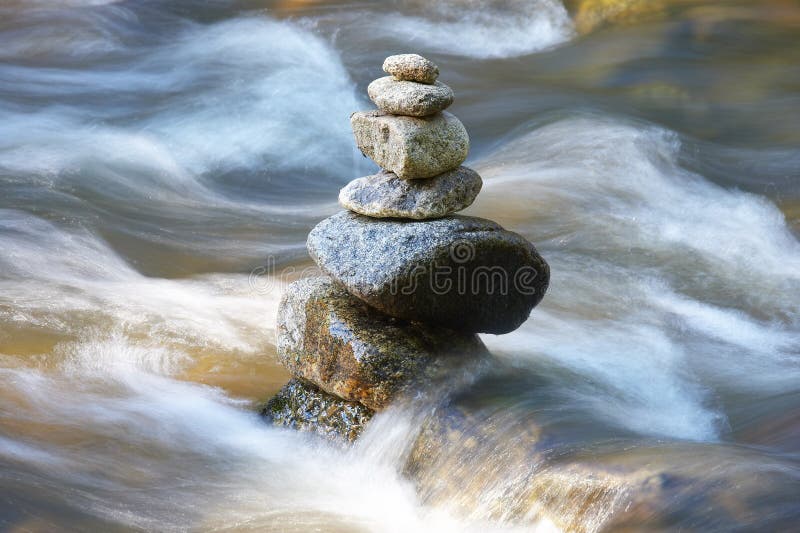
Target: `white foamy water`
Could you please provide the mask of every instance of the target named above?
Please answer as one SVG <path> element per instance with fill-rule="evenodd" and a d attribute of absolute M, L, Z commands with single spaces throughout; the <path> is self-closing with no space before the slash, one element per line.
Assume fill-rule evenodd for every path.
<path fill-rule="evenodd" d="M 256 246 L 241 237 L 258 227 L 264 233 L 293 226 L 284 213 L 315 213 L 324 208 L 321 198 L 297 202 L 294 188 L 313 191 L 321 179 L 358 174 L 364 163 L 351 141 L 347 118 L 358 106 L 354 85 L 335 52 L 320 38 L 290 22 L 252 15 L 205 25 L 170 16 L 174 27 L 167 33 L 151 33 L 145 19 L 153 14 L 114 4 L 92 11 L 56 6 L 18 10 L 0 30 L 17 48 L 6 53 L 16 61 L 0 66 L 0 88 L 21 96 L 0 103 L 0 173 L 13 188 L 0 205 L 13 208 L 29 207 L 36 195 L 48 195 L 47 203 L 62 216 L 96 221 L 122 215 L 109 226 L 123 238 L 150 241 L 183 253 L 231 259 L 260 257 L 277 250 L 297 250 L 299 246 L 276 239 Z M 275 182 L 275 194 L 255 193 L 254 185 Z M 87 70 L 81 66 L 100 58 L 108 62 Z M 156 238 L 152 227 L 170 228 Z M 56 38 L 36 34 L 38 30 L 57 33 Z M 16 25 L 33 27 L 30 33 L 17 31 Z M 41 69 L 42 56 L 53 63 Z"/>
<path fill-rule="evenodd" d="M 508 461 L 531 444 L 519 426 L 543 413 L 556 413 L 545 430 L 576 426 L 565 441 L 593 459 L 596 439 L 627 438 L 604 463 L 611 470 L 636 457 L 636 446 L 655 437 L 669 450 L 689 439 L 709 472 L 731 468 L 719 450 L 736 448 L 738 471 L 796 473 L 784 450 L 765 446 L 757 430 L 790 431 L 798 388 L 800 246 L 771 200 L 733 188 L 793 173 L 791 150 L 712 146 L 725 156 L 721 170 L 739 169 L 748 161 L 770 161 L 769 177 L 736 175 L 728 182 L 686 170 L 697 159 L 674 130 L 607 112 L 576 116 L 563 94 L 607 108 L 603 89 L 636 74 L 637 54 L 590 59 L 591 35 L 577 40 L 563 3 L 545 0 L 348 3 L 343 5 L 207 2 L 6 1 L 0 8 L 0 407 L 0 529 L 328 531 L 557 531 L 558 519 L 583 511 L 584 470 L 542 470 L 548 505 L 515 521 L 496 502 L 523 502 L 535 465 Z M 477 463 L 473 454 L 454 465 L 479 480 L 451 498 L 427 500 L 401 472 L 420 425 L 420 413 L 402 404 L 377 417 L 356 447 L 347 450 L 265 424 L 256 411 L 287 378 L 274 357 L 275 313 L 285 279 L 249 275 L 270 256 L 278 269 L 305 260 L 304 237 L 314 222 L 332 212 L 338 187 L 375 167 L 354 149 L 347 116 L 370 105 L 356 90 L 383 73 L 371 60 L 407 50 L 433 55 L 458 97 L 452 109 L 474 133 L 474 164 L 486 181 L 473 213 L 498 220 L 534 241 L 553 268 L 551 290 L 525 326 L 511 335 L 485 338 L 490 347 L 542 391 L 518 391 L 520 381 L 477 390 L 481 376 L 464 377 L 465 397 L 491 401 L 491 413 L 475 422 L 495 427 L 499 452 Z M 613 511 L 595 506 L 580 525 L 587 531 L 601 530 Z M 599 500 L 625 508 L 631 488 L 621 483 Z M 445 485 L 457 477 L 445 467 L 426 481 Z M 630 46 L 605 33 L 599 51 Z M 556 106 L 555 120 L 538 120 L 537 112 Z M 663 454 L 666 466 L 680 466 L 680 455 Z M 544 83 L 524 77 L 542 67 Z M 702 516 L 714 529 L 717 509 Z M 557 455 L 562 441 L 544 439 Z M 544 67 L 533 53 L 548 50 Z M 755 426 L 755 436 L 731 437 Z M 498 127 L 506 138 L 486 140 Z M 777 487 L 790 495 L 797 484 Z"/>
<path fill-rule="evenodd" d="M 219 173 L 233 168 L 308 169 L 323 173 L 333 167 L 352 172 L 354 148 L 348 141 L 347 117 L 357 105 L 353 84 L 335 54 L 322 40 L 292 24 L 263 17 L 248 17 L 207 25 L 182 24 L 173 35 L 156 37 L 153 42 L 137 42 L 135 49 L 103 50 L 105 55 L 115 55 L 125 68 L 97 69 L 90 73 L 72 69 L 43 69 L 3 66 L 4 85 L 31 95 L 63 100 L 78 94 L 93 94 L 98 101 L 87 100 L 34 113 L 25 105 L 6 104 L 0 108 L 3 113 L 0 150 L 3 171 L 65 176 L 95 162 L 129 172 L 141 164 L 150 177 L 169 187 L 197 179 L 197 175 L 212 171 Z M 109 38 L 144 38 L 130 29 L 116 30 L 114 24 L 132 23 L 133 14 L 117 8 L 91 18 L 92 28 Z M 98 104 L 104 99 L 135 104 L 153 100 L 146 115 L 124 105 L 110 109 Z M 92 57 L 91 49 L 84 54 L 70 56 L 71 61 Z M 92 42 L 102 43 L 104 39 L 91 35 Z"/>
<path fill-rule="evenodd" d="M 91 327 L 92 322 L 114 324 L 130 333 L 149 337 L 155 342 L 172 342 L 190 347 L 216 347 L 220 349 L 253 352 L 263 348 L 271 339 L 280 286 L 277 282 L 274 291 L 256 291 L 246 275 L 213 275 L 195 279 L 175 280 L 148 278 L 138 273 L 103 242 L 86 231 L 66 231 L 32 216 L 14 211 L 0 210 L 0 245 L 5 252 L 0 259 L 0 288 L 0 316 L 4 323 L 24 327 L 35 327 L 58 333 L 77 334 Z"/>
<path fill-rule="evenodd" d="M 355 10 L 351 13 L 338 13 L 332 17 L 326 15 L 307 19 L 305 23 L 314 25 L 319 21 L 337 25 L 336 32 L 372 32 L 401 43 L 409 50 L 423 50 L 427 53 L 452 55 L 480 59 L 516 57 L 551 48 L 569 41 L 575 35 L 572 22 L 563 3 L 551 0 L 516 0 L 499 2 L 490 0 L 448 0 L 437 2 L 417 2 L 395 3 L 389 11 L 382 9 L 377 12 Z"/>
<path fill-rule="evenodd" d="M 566 10 L 560 2 L 548 0 L 519 0 L 501 3 L 482 0 L 450 0 L 445 2 L 424 3 L 424 12 L 427 17 L 398 14 L 390 14 L 378 18 L 375 23 L 396 37 L 408 42 L 410 47 L 422 47 L 436 52 L 484 59 L 521 56 L 549 48 L 568 41 L 573 35 L 573 27 Z"/>
<path fill-rule="evenodd" d="M 488 211 L 504 203 L 516 213 L 529 213 L 526 222 L 509 221 L 542 247 L 554 273 L 547 299 L 523 329 L 511 335 L 489 339 L 490 345 L 533 363 L 563 367 L 582 377 L 566 394 L 586 404 L 609 421 L 645 434 L 704 440 L 717 440 L 728 430 L 728 416 L 719 399 L 746 390 L 757 400 L 781 392 L 796 392 L 799 374 L 800 309 L 794 296 L 800 286 L 800 249 L 778 209 L 761 196 L 724 189 L 678 166 L 680 144 L 677 135 L 656 127 L 596 117 L 570 119 L 548 124 L 512 142 L 478 165 L 487 182 L 482 196 Z"/>
<path fill-rule="evenodd" d="M 68 494 L 50 494 L 54 506 L 65 501 L 80 512 L 124 526 L 163 531 L 183 531 L 190 527 L 212 530 L 305 531 L 316 528 L 334 531 L 481 531 L 489 527 L 499 531 L 515 531 L 495 524 L 466 522 L 441 510 L 421 508 L 412 486 L 397 473 L 394 450 L 376 444 L 347 451 L 292 431 L 273 429 L 219 389 L 170 379 L 167 367 L 147 363 L 154 360 L 164 361 L 164 349 L 144 347 L 117 336 L 100 341 L 86 339 L 61 347 L 64 363 L 55 369 L 0 368 L 5 397 L 25 399 L 18 403 L 2 401 L 4 426 L 36 420 L 36 426 L 26 428 L 15 440 L 0 437 L 0 463 L 12 472 L 23 467 L 25 474 L 15 480 L 20 499 L 37 483 L 70 489 Z M 48 438 L 41 439 L 40 425 L 47 426 Z"/>

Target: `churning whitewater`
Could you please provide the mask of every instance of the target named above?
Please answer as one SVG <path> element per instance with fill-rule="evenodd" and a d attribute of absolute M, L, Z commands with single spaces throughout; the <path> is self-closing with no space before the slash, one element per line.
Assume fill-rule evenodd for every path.
<path fill-rule="evenodd" d="M 586 480 L 579 475 L 556 475 L 559 452 L 607 467 L 654 462 L 681 471 L 713 471 L 739 481 L 756 480 L 783 498 L 742 519 L 745 527 L 783 526 L 798 517 L 800 408 L 800 274 L 797 94 L 774 80 L 772 66 L 795 65 L 800 42 L 780 18 L 754 17 L 745 1 L 728 24 L 724 10 L 688 10 L 579 36 L 572 4 L 543 0 L 447 2 L 208 2 L 5 2 L 0 11 L 0 430 L 0 529 L 130 530 L 409 531 L 555 531 L 559 522 L 534 506 L 522 519 L 495 512 L 497 500 L 523 502 L 531 478 L 564 516 L 586 503 L 587 514 L 573 517 L 584 531 L 600 531 L 631 498 L 623 484 L 603 494 L 604 509 L 579 500 L 570 488 Z M 275 354 L 275 317 L 282 289 L 309 266 L 304 237 L 319 220 L 336 212 L 336 193 L 352 178 L 378 170 L 353 147 L 348 115 L 371 106 L 363 95 L 384 55 L 417 50 L 446 68 L 459 100 L 452 106 L 471 133 L 470 165 L 484 178 L 483 192 L 466 214 L 494 219 L 534 243 L 552 268 L 549 294 L 519 331 L 501 337 L 481 336 L 504 367 L 494 375 L 463 375 L 461 394 L 492 406 L 479 411 L 498 433 L 497 457 L 462 456 L 477 480 L 457 496 L 413 485 L 401 470 L 425 408 L 402 402 L 377 416 L 358 444 L 347 450 L 263 423 L 257 409 L 288 379 Z M 519 422 L 540 415 L 566 438 L 524 476 L 513 457 L 525 445 Z M 746 88 L 723 82 L 755 60 L 760 74 Z M 708 530 L 721 530 L 722 519 L 711 511 L 698 522 Z M 711 90 L 704 92 L 684 76 L 701 69 Z M 746 48 L 764 30 L 777 40 Z M 455 479 L 444 465 L 437 471 L 443 486 Z M 750 107 L 740 105 L 745 90 L 753 94 Z M 672 524 L 682 525 L 680 500 Z"/>

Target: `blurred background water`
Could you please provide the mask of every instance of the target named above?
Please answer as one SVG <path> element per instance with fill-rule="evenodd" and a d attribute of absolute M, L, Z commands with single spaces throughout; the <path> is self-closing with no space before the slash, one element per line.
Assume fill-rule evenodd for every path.
<path fill-rule="evenodd" d="M 463 394 L 492 402 L 491 420 L 501 447 L 517 445 L 519 421 L 536 412 L 549 412 L 551 425 L 572 435 L 571 447 L 587 463 L 664 465 L 710 479 L 723 473 L 766 493 L 756 511 L 739 515 L 744 530 L 790 530 L 800 518 L 800 4 L 794 0 L 729 1 L 671 0 L 644 1 L 578 0 L 313 1 L 5 0 L 0 9 L 0 529 L 14 531 L 88 530 L 465 531 L 559 528 L 559 521 L 542 510 L 514 520 L 458 499 L 488 499 L 489 486 L 476 483 L 454 497 L 421 492 L 401 473 L 401 452 L 420 430 L 410 405 L 379 415 L 362 443 L 346 451 L 262 424 L 256 408 L 289 378 L 275 361 L 274 315 L 284 279 L 249 275 L 263 265 L 296 273 L 308 265 L 304 236 L 318 220 L 335 212 L 338 188 L 377 168 L 354 148 L 347 116 L 371 105 L 364 92 L 387 54 L 417 52 L 435 61 L 457 97 L 451 109 L 466 125 L 473 143 L 468 164 L 483 174 L 485 190 L 467 213 L 494 219 L 534 241 L 554 273 L 547 297 L 520 331 L 483 340 L 517 378 L 493 376 Z M 600 509 L 581 516 L 578 530 L 602 530 L 631 496 L 620 490 Z M 464 459 L 475 475 L 519 466 L 500 454 Z M 556 510 L 579 505 L 569 487 L 586 481 L 578 475 L 559 477 Z M 718 509 L 710 508 L 698 520 L 671 523 L 685 529 L 724 530 Z M 510 498 L 521 481 L 510 475 L 490 488 Z"/>

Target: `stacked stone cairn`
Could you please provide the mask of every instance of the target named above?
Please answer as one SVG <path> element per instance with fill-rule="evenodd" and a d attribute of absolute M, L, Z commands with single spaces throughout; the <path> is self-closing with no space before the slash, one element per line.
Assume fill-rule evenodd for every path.
<path fill-rule="evenodd" d="M 341 190 L 338 202 L 347 209 L 319 223 L 308 236 L 308 252 L 326 276 L 301 279 L 289 285 L 278 308 L 277 355 L 294 377 L 268 402 L 263 414 L 277 425 L 311 431 L 345 442 L 354 440 L 376 411 L 383 410 L 402 395 L 411 397 L 440 380 L 465 361 L 487 359 L 488 353 L 476 333 L 504 334 L 519 327 L 542 298 L 549 283 L 549 267 L 530 242 L 490 220 L 452 214 L 471 205 L 483 185 L 477 172 L 461 165 L 468 155 L 469 139 L 462 122 L 445 110 L 455 99 L 452 89 L 438 81 L 439 67 L 417 54 L 404 54 L 387 57 L 382 69 L 390 75 L 371 82 L 367 93 L 379 109 L 352 114 L 351 123 L 358 148 L 382 168 L 379 173 L 354 180 Z"/>

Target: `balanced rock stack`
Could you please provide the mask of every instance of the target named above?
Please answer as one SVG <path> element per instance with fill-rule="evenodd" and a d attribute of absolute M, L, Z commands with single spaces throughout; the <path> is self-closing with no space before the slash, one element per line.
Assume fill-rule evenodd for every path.
<path fill-rule="evenodd" d="M 351 123 L 358 148 L 383 169 L 377 174 L 356 179 L 342 189 L 338 201 L 347 209 L 319 223 L 308 236 L 308 252 L 326 276 L 299 280 L 288 287 L 278 308 L 278 357 L 294 377 L 267 405 L 263 413 L 276 424 L 309 430 L 337 439 L 353 440 L 376 411 L 384 409 L 401 394 L 415 393 L 467 362 L 484 359 L 488 354 L 477 333 L 508 333 L 521 325 L 544 296 L 549 280 L 549 266 L 526 239 L 489 220 L 452 214 L 471 205 L 482 187 L 480 175 L 461 164 L 467 158 L 469 139 L 462 122 L 445 110 L 454 100 L 452 89 L 437 81 L 439 69 L 430 61 L 413 53 L 388 57 L 382 68 L 390 75 L 371 82 L 367 91 L 379 110 L 353 113 Z"/>

